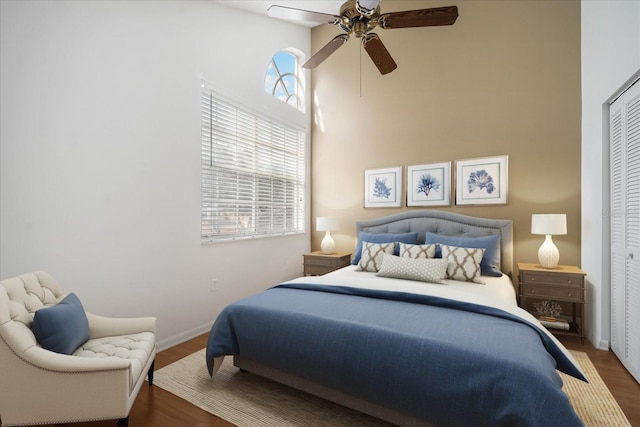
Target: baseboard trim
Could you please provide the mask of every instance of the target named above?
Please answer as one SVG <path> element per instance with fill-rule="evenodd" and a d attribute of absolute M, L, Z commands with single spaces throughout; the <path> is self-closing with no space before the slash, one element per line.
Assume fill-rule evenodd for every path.
<path fill-rule="evenodd" d="M 162 340 L 157 342 L 157 351 L 162 351 L 174 346 L 178 345 L 182 343 L 205 333 L 209 332 L 212 326 L 212 323 L 208 323 L 192 329 Z"/>

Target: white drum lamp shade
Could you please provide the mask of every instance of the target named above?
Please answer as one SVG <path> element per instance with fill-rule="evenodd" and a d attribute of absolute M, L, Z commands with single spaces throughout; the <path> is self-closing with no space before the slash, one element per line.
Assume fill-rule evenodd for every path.
<path fill-rule="evenodd" d="M 326 231 L 325 235 L 321 243 L 321 249 L 324 254 L 331 254 L 335 253 L 335 244 L 329 232 L 338 230 L 338 219 L 335 217 L 317 217 L 316 222 L 316 231 Z"/>
<path fill-rule="evenodd" d="M 559 259 L 559 252 L 552 240 L 552 235 L 567 235 L 567 229 L 566 214 L 532 214 L 531 234 L 536 234 L 545 235 L 545 239 L 543 243 L 540 247 L 538 253 L 539 262 L 542 267 L 552 269 L 558 265 Z"/>

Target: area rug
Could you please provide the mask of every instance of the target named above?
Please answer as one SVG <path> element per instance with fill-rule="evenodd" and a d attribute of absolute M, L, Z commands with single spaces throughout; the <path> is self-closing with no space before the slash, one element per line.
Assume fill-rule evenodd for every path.
<path fill-rule="evenodd" d="M 587 427 L 632 427 L 621 409 L 585 352 L 569 350 L 584 371 L 590 383 L 586 383 L 564 374 L 560 374 L 564 383 L 563 389 L 568 396 L 576 412 Z"/>
<path fill-rule="evenodd" d="M 208 376 L 203 349 L 155 372 L 154 384 L 184 399 L 198 407 L 239 427 L 301 427 L 305 426 L 330 427 L 389 427 L 391 424 L 257 376 L 241 374 L 232 364 L 232 357 L 227 357 L 214 381 Z M 564 388 L 577 413 L 587 427 L 626 427 L 630 424 L 585 352 L 571 351 L 590 380 L 588 384 L 563 374 Z"/>

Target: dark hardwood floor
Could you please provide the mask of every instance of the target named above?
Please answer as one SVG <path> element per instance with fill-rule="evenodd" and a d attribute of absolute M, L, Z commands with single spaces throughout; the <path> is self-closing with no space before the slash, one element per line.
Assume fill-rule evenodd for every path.
<path fill-rule="evenodd" d="M 150 387 L 144 384 L 130 413 L 129 426 L 135 427 L 233 427 L 233 425 L 196 407 L 158 387 Z M 586 352 L 606 384 L 619 404 L 632 425 L 640 427 L 640 386 L 623 366 L 612 352 L 597 350 L 587 340 L 583 346 L 578 338 L 561 336 L 560 339 L 567 348 Z M 202 335 L 159 353 L 156 359 L 156 370 L 165 366 L 205 347 L 207 335 Z M 116 421 L 104 421 L 100 422 L 72 424 L 73 426 L 100 427 L 116 427 Z"/>

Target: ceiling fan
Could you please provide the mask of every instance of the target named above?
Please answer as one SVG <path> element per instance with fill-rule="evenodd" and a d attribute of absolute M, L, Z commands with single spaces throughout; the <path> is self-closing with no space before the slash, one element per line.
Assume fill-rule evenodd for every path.
<path fill-rule="evenodd" d="M 458 17 L 458 11 L 456 6 L 442 7 L 394 12 L 381 14 L 379 4 L 381 0 L 348 0 L 341 6 L 339 15 L 334 15 L 275 5 L 271 6 L 268 10 L 269 16 L 278 18 L 330 24 L 340 26 L 344 33 L 337 36 L 312 56 L 302 67 L 312 69 L 318 66 L 346 42 L 352 34 L 361 39 L 363 48 L 368 54 L 382 75 L 397 69 L 397 65 L 377 34 L 371 31 L 376 27 L 387 29 L 452 25 Z"/>

